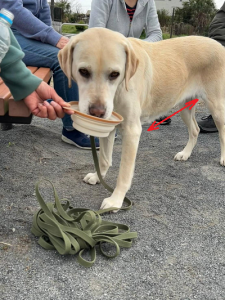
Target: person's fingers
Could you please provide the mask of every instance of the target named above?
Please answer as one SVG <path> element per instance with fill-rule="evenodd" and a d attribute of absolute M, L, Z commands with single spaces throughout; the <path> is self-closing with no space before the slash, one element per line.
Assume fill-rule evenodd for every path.
<path fill-rule="evenodd" d="M 63 116 L 65 115 L 63 110 L 61 106 L 55 102 L 53 100 L 51 103 L 51 106 L 53 106 L 53 110 L 54 109 L 57 116 L 57 117 L 61 118 L 65 117 Z"/>
<path fill-rule="evenodd" d="M 39 86 L 36 91 L 38 95 L 43 101 L 47 99 L 51 99 L 57 103 L 61 106 L 70 107 L 70 104 L 66 102 L 58 95 L 54 89 L 44 82 L 42 82 Z"/>
<path fill-rule="evenodd" d="M 51 99 L 54 100 L 50 103 L 54 103 L 54 102 L 58 104 L 62 107 L 68 107 L 68 109 L 71 105 L 63 100 L 62 98 L 58 96 L 58 94 L 54 91 L 56 90 L 52 89 Z M 63 109 L 64 113 L 71 115 L 75 112 L 73 110 L 65 109 L 64 110 Z"/>
<path fill-rule="evenodd" d="M 67 114 L 71 115 L 75 113 L 73 112 L 75 111 L 67 109 L 63 109 L 63 111 Z"/>
<path fill-rule="evenodd" d="M 37 115 L 40 111 L 41 110 L 37 107 L 37 108 L 34 109 L 30 112 L 34 115 L 37 116 Z"/>
<path fill-rule="evenodd" d="M 62 36 L 58 42 L 56 46 L 57 47 L 60 49 L 61 49 L 69 42 L 69 38 L 67 37 Z"/>
<path fill-rule="evenodd" d="M 48 119 L 53 120 L 54 120 L 58 117 L 57 116 L 53 107 L 54 106 L 52 106 L 46 101 L 44 101 L 43 104 L 47 109 L 47 111 Z"/>
<path fill-rule="evenodd" d="M 34 115 L 41 118 L 47 118 L 48 117 L 47 108 L 43 105 L 39 103 L 38 104 L 39 112 L 36 114 Z"/>
<path fill-rule="evenodd" d="M 71 105 L 63 100 L 62 106 L 69 107 L 71 107 Z"/>
<path fill-rule="evenodd" d="M 64 101 L 56 92 L 52 87 L 50 91 L 51 93 L 51 99 L 57 103 L 61 106 L 71 107 L 70 106 L 70 104 Z"/>

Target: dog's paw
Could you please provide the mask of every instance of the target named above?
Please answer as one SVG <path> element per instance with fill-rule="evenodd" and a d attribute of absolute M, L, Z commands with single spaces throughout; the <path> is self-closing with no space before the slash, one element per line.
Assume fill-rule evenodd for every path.
<path fill-rule="evenodd" d="M 117 210 L 113 210 L 114 213 L 118 212 L 120 208 L 121 208 L 123 203 L 123 199 L 121 200 L 117 199 L 119 198 L 114 198 L 112 195 L 111 197 L 107 198 L 106 197 L 103 201 L 100 209 L 114 208 L 118 208 Z"/>
<path fill-rule="evenodd" d="M 180 152 L 179 152 L 175 155 L 174 160 L 181 161 L 185 161 L 191 156 L 189 155 L 183 151 L 182 151 Z"/>
<path fill-rule="evenodd" d="M 94 185 L 100 182 L 99 178 L 96 172 L 94 173 L 89 173 L 84 177 L 83 181 L 89 184 Z"/>
<path fill-rule="evenodd" d="M 220 159 L 220 164 L 221 166 L 225 166 L 225 159 L 223 158 Z"/>

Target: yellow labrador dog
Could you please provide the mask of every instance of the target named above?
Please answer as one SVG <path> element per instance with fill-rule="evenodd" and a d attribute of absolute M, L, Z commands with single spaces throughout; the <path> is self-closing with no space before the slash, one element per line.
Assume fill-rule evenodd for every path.
<path fill-rule="evenodd" d="M 204 100 L 212 115 L 219 132 L 221 147 L 221 165 L 225 167 L 225 49 L 217 42 L 208 38 L 194 36 L 177 38 L 153 43 L 146 42 L 133 38 L 126 38 L 120 34 L 104 28 L 92 28 L 72 38 L 65 48 L 60 51 L 58 57 L 62 69 L 67 76 L 70 84 L 72 79 L 79 85 L 79 108 L 81 112 L 103 118 L 109 118 L 113 110 L 119 113 L 124 117 L 124 121 L 121 125 L 122 143 L 122 154 L 120 168 L 116 187 L 112 195 L 103 201 L 101 208 L 121 207 L 125 196 L 131 185 L 139 141 L 142 129 L 141 124 L 141 117 L 149 117 L 149 122 L 166 113 L 177 104 L 182 108 L 189 99 L 200 98 Z M 188 142 L 184 149 L 175 155 L 175 160 L 188 160 L 196 143 L 199 132 L 199 128 L 195 119 L 195 106 L 192 110 L 186 109 L 181 112 L 181 117 L 188 128 L 189 136 Z M 104 178 L 112 162 L 112 155 L 115 132 L 114 130 L 107 138 L 100 138 L 100 169 Z M 99 180 L 96 173 L 89 173 L 83 180 L 90 184 L 97 184 Z"/>

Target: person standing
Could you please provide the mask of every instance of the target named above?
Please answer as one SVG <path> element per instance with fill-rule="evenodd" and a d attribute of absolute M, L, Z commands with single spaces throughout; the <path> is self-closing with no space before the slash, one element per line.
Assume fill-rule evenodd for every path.
<path fill-rule="evenodd" d="M 144 40 L 148 42 L 156 42 L 162 40 L 162 33 L 159 22 L 156 8 L 154 0 L 92 0 L 91 11 L 89 23 L 89 28 L 94 27 L 102 27 L 110 29 L 121 33 L 126 37 L 140 38 L 144 28 L 145 29 L 146 37 Z M 171 119 L 167 119 L 162 125 L 166 125 L 171 123 Z M 156 120 L 159 122 L 166 118 L 166 116 L 163 116 Z"/>
<path fill-rule="evenodd" d="M 142 32 L 145 28 L 146 36 L 145 40 L 149 42 L 156 42 L 162 40 L 162 34 L 155 5 L 154 0 L 111 0 L 92 0 L 91 11 L 89 23 L 89 27 L 104 27 L 121 33 L 126 37 L 131 37 L 140 38 Z"/>
<path fill-rule="evenodd" d="M 225 47 L 225 1 L 222 6 L 217 12 L 210 25 L 209 30 L 209 37 L 215 40 L 220 43 Z M 211 133 L 216 132 L 218 131 L 216 126 L 212 117 L 212 115 L 208 115 L 202 117 L 198 124 L 200 128 L 200 132 L 203 133 Z"/>

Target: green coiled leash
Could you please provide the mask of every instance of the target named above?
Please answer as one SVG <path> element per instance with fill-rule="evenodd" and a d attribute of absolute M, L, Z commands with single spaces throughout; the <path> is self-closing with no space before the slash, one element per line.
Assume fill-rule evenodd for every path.
<path fill-rule="evenodd" d="M 137 237 L 137 232 L 130 232 L 130 228 L 126 225 L 102 220 L 100 215 L 107 212 L 112 211 L 119 208 L 112 208 L 95 211 L 84 208 L 75 208 L 71 207 L 69 201 L 64 199 L 60 200 L 56 191 L 52 183 L 48 180 L 47 180 L 52 186 L 56 203 L 45 203 L 39 191 L 39 181 L 36 185 L 35 189 L 37 199 L 41 207 L 41 209 L 35 213 L 31 231 L 34 235 L 39 237 L 38 243 L 44 248 L 48 250 L 57 250 L 61 255 L 72 254 L 78 254 L 77 259 L 80 264 L 86 267 L 91 267 L 94 263 L 96 259 L 96 250 L 95 246 L 99 245 L 100 252 L 107 257 L 113 258 L 119 255 L 120 251 L 120 247 L 131 247 L 132 243 L 132 239 Z M 95 145 L 94 137 L 90 137 L 91 140 L 92 152 L 96 170 L 100 181 L 106 189 L 113 193 L 113 189 L 106 184 L 102 178 L 100 172 L 97 153 Z M 105 242 L 115 246 L 115 252 L 111 255 L 102 249 Z M 131 208 L 132 204 L 128 198 L 124 198 L 124 202 L 128 205 L 120 209 L 122 210 L 126 210 Z M 84 250 L 88 252 L 90 257 L 90 261 L 83 258 Z"/>

